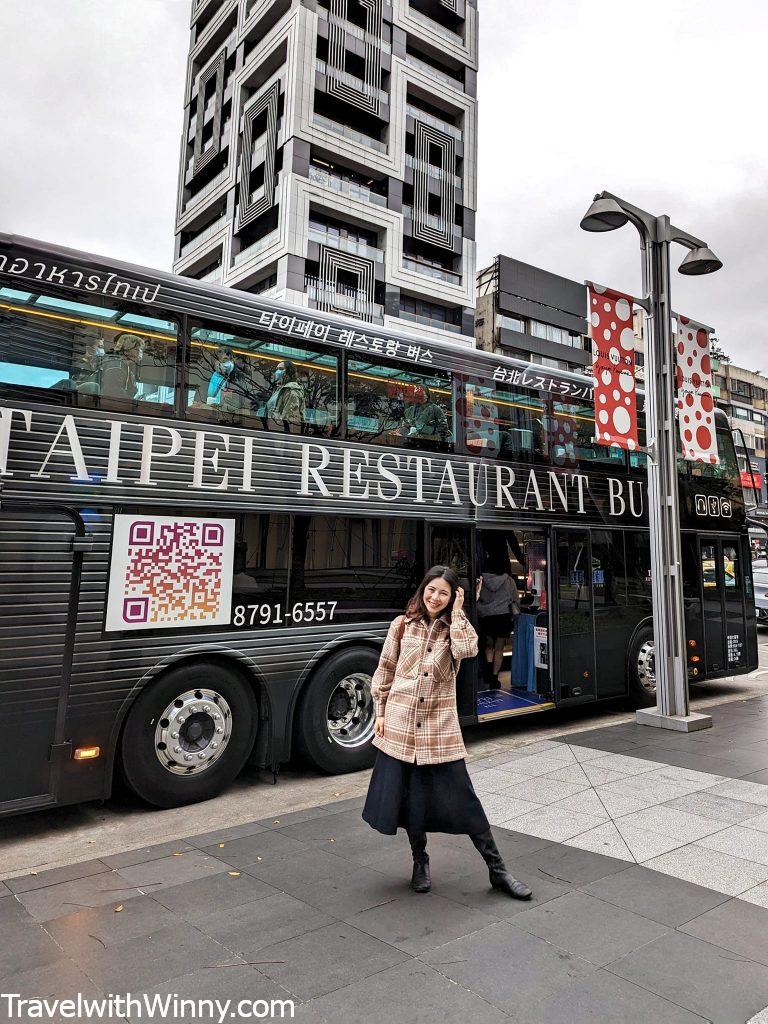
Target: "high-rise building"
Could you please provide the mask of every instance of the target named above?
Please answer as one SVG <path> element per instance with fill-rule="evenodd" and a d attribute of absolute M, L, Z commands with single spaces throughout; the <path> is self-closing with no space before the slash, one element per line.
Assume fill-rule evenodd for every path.
<path fill-rule="evenodd" d="M 291 302 L 472 344 L 475 296 L 477 0 L 193 0 L 176 226 L 175 272 Z"/>

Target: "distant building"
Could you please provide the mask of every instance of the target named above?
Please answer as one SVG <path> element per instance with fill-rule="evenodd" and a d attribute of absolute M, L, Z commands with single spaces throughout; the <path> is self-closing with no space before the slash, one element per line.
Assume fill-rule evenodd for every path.
<path fill-rule="evenodd" d="M 294 303 L 472 344 L 474 319 L 477 116 L 477 0 L 193 0 L 179 184 L 174 270 L 180 274 L 275 297 Z"/>
<path fill-rule="evenodd" d="M 759 372 L 740 367 L 724 359 L 719 359 L 714 369 L 713 382 L 717 389 L 716 402 L 728 415 L 735 437 L 736 449 L 746 497 L 749 503 L 765 504 L 768 499 L 768 490 L 766 486 L 766 423 L 768 419 L 768 378 Z M 747 454 L 754 476 L 754 483 L 748 467 Z"/>
<path fill-rule="evenodd" d="M 502 354 L 545 366 L 582 372 L 591 372 L 591 349 L 587 334 L 587 295 L 585 285 L 500 254 L 492 264 L 478 273 L 475 324 L 475 338 L 477 347 L 486 351 Z"/>

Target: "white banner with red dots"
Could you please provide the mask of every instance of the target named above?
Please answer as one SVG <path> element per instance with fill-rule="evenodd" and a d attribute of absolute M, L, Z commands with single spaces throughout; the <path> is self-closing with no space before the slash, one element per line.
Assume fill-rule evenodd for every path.
<path fill-rule="evenodd" d="M 597 444 L 617 447 L 631 451 L 639 449 L 636 384 L 635 377 L 635 338 L 633 326 L 633 302 L 632 297 L 587 281 L 589 335 L 592 341 L 592 356 L 594 381 L 595 439 Z"/>
<path fill-rule="evenodd" d="M 714 401 L 712 391 L 712 372 L 710 352 L 710 329 L 678 314 L 677 319 L 676 354 L 677 364 L 676 368 L 678 425 L 684 459 L 699 463 L 719 464 L 714 419 Z"/>

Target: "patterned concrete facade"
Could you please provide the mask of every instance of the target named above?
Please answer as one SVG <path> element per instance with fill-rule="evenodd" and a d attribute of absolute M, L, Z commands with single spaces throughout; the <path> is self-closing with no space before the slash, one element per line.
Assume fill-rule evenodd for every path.
<path fill-rule="evenodd" d="M 194 0 L 180 167 L 174 271 L 185 275 L 276 297 L 298 304 L 472 344 L 475 279 L 477 12 L 475 0 Z"/>

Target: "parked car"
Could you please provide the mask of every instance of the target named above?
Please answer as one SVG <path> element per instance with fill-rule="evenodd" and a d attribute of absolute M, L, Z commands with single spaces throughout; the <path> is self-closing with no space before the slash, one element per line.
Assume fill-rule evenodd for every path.
<path fill-rule="evenodd" d="M 768 627 L 768 561 L 765 559 L 758 559 L 752 562 L 754 584 L 755 602 L 758 626 Z"/>

